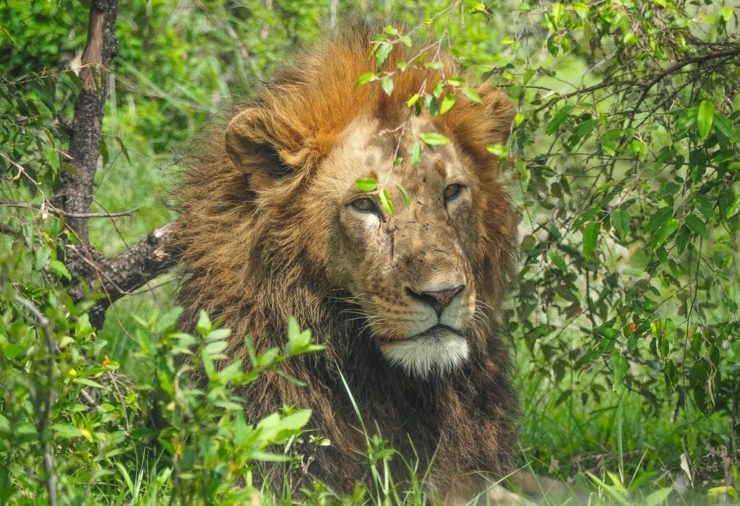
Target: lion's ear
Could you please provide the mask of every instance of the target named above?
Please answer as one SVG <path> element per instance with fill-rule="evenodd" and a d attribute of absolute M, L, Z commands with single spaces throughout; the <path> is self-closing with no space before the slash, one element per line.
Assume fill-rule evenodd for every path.
<path fill-rule="evenodd" d="M 286 147 L 279 142 L 282 133 L 270 119 L 269 112 L 258 107 L 246 109 L 237 114 L 228 124 L 225 134 L 225 144 L 227 153 L 235 166 L 247 174 L 260 176 L 264 174 L 268 175 L 273 179 L 278 179 L 288 175 L 296 168 L 286 161 L 287 155 Z"/>
<path fill-rule="evenodd" d="M 515 113 L 515 109 L 512 102 L 507 95 L 488 85 L 484 85 L 477 90 L 482 100 L 485 110 L 489 140 L 490 144 L 506 144 L 510 135 Z"/>

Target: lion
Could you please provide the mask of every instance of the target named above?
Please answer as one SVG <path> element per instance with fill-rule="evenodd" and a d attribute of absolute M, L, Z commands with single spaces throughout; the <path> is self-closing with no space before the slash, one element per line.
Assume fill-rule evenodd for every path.
<path fill-rule="evenodd" d="M 413 58 L 414 50 L 397 46 L 380 68 L 370 54 L 372 30 L 357 27 L 298 56 L 237 113 L 185 176 L 180 191 L 180 229 L 178 234 L 183 280 L 177 301 L 184 307 L 184 321 L 193 323 L 203 308 L 233 330 L 227 356 L 250 364 L 242 337 L 249 334 L 258 350 L 282 345 L 290 315 L 312 331 L 326 351 L 289 360 L 284 371 L 306 384 L 299 387 L 279 375 L 271 375 L 246 388 L 248 418 L 257 420 L 287 404 L 312 408 L 311 428 L 332 442 L 318 450 L 307 471 L 341 492 L 351 492 L 356 482 L 368 479 L 369 468 L 362 458 L 366 437 L 358 427 L 383 436 L 401 455 L 390 462 L 396 481 L 403 482 L 409 462 L 419 462 L 418 476 L 428 476 L 431 489 L 448 503 L 465 502 L 486 488 L 486 480 L 504 477 L 512 468 L 517 399 L 509 377 L 508 352 L 502 340 L 502 300 L 515 268 L 517 253 L 516 216 L 497 170 L 498 159 L 486 146 L 506 143 L 515 111 L 505 94 L 486 84 L 476 87 L 481 103 L 447 86 L 443 93 L 457 93 L 456 105 L 442 115 L 416 111 L 405 102 L 419 91 L 433 90 L 440 79 L 459 75 L 458 67 L 447 54 L 436 54 L 441 65 L 413 67 L 395 73 L 390 97 L 377 83 L 356 86 L 357 77 L 371 70 L 380 75 Z M 412 163 L 414 147 L 428 133 L 443 134 L 450 142 L 422 148 L 419 163 Z M 383 189 L 390 195 L 396 209 L 392 214 L 378 200 Z M 378 182 L 375 191 L 362 191 L 355 182 L 370 178 Z"/>

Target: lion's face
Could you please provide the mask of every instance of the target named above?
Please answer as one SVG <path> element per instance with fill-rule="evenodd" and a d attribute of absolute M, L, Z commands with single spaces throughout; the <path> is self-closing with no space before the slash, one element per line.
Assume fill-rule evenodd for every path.
<path fill-rule="evenodd" d="M 330 245 L 328 273 L 332 285 L 346 289 L 361 310 L 361 314 L 348 314 L 348 318 L 362 318 L 387 360 L 417 375 L 445 372 L 465 361 L 468 355 L 468 344 L 464 334 L 473 321 L 476 310 L 476 286 L 472 262 L 481 224 L 475 210 L 478 181 L 470 161 L 453 143 L 423 149 L 421 162 L 413 166 L 409 161 L 412 144 L 419 143 L 418 134 L 438 131 L 434 124 L 421 117 L 411 117 L 401 131 L 390 131 L 376 119 L 360 117 L 350 124 L 319 168 L 312 185 L 311 193 L 333 212 L 331 227 L 336 231 Z M 357 188 L 355 182 L 362 178 L 374 178 L 378 183 L 378 191 L 387 190 L 392 196 L 396 211 L 390 216 L 379 203 L 378 192 L 366 193 Z M 393 166 L 398 157 L 404 161 Z"/>
<path fill-rule="evenodd" d="M 443 115 L 415 114 L 403 100 L 439 77 L 419 70 L 396 76 L 394 93 L 389 97 L 370 87 L 356 87 L 353 80 L 366 69 L 363 58 L 355 57 L 367 48 L 359 44 L 348 52 L 345 47 L 334 47 L 335 55 L 325 54 L 288 74 L 230 121 L 226 131 L 227 183 L 212 182 L 226 187 L 226 201 L 213 203 L 213 213 L 234 225 L 218 258 L 241 275 L 228 285 L 232 300 L 239 301 L 244 286 L 265 290 L 258 297 L 281 311 L 280 318 L 302 311 L 307 326 L 329 326 L 312 320 L 329 312 L 332 298 L 349 297 L 349 310 L 332 312 L 331 328 L 342 328 L 342 340 L 362 327 L 361 340 L 369 333 L 387 360 L 414 375 L 425 376 L 448 373 L 474 355 L 480 360 L 492 335 L 507 279 L 512 270 L 516 236 L 515 220 L 505 192 L 496 177 L 496 159 L 485 147 L 506 142 L 513 115 L 511 101 L 490 86 L 478 87 L 482 104 L 460 97 L 454 107 Z M 424 133 L 441 133 L 451 140 L 447 144 L 423 147 L 420 163 L 412 164 L 413 147 Z M 378 191 L 364 193 L 354 184 L 365 177 L 378 181 Z M 379 191 L 389 191 L 396 211 L 388 214 L 379 203 Z M 209 272 L 215 269 L 205 260 L 218 256 L 207 253 L 198 267 Z M 445 73 L 455 76 L 457 72 L 449 61 Z"/>

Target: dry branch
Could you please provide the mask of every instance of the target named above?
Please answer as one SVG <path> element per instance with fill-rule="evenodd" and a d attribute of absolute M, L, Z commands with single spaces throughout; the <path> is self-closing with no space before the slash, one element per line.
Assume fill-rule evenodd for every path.
<path fill-rule="evenodd" d="M 119 298 L 131 292 L 171 267 L 177 257 L 169 246 L 175 225 L 166 225 L 153 231 L 138 244 L 115 258 L 107 258 L 90 243 L 88 229 L 88 219 L 95 217 L 113 217 L 131 213 L 90 213 L 94 192 L 94 181 L 100 154 L 100 140 L 107 89 L 107 72 L 119 48 L 115 32 L 117 5 L 116 0 L 95 0 L 91 3 L 87 41 L 80 68 L 81 89 L 76 101 L 74 117 L 68 128 L 70 135 L 69 151 L 75 171 L 63 174 L 61 187 L 55 199 L 56 205 L 48 209 L 64 218 L 65 224 L 79 239 L 79 243 L 67 245 L 66 263 L 75 280 L 69 291 L 76 300 L 81 300 L 93 290 L 102 291 L 104 295 L 90 312 L 91 323 L 97 327 L 102 326 L 107 307 Z"/>

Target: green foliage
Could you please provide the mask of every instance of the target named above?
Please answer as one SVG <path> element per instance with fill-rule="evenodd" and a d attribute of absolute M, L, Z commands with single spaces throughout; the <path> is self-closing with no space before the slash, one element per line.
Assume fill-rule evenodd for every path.
<path fill-rule="evenodd" d="M 513 35 L 493 72 L 501 75 L 523 115 L 512 140 L 524 213 L 523 264 L 516 307 L 511 313 L 513 335 L 523 340 L 536 368 L 558 391 L 554 408 L 574 398 L 588 409 L 611 402 L 610 390 L 644 397 L 644 416 L 692 418 L 693 409 L 714 417 L 735 416 L 737 405 L 733 397 L 739 383 L 737 333 L 738 305 L 736 251 L 739 205 L 737 185 L 738 114 L 735 109 L 738 47 L 721 41 L 729 41 L 727 10 L 713 5 L 688 7 L 681 4 L 617 1 L 606 3 L 557 3 L 538 9 L 521 6 L 530 21 L 541 20 L 543 25 L 528 24 L 546 43 L 535 50 Z M 690 462 L 697 463 L 721 448 L 731 449 L 728 430 L 698 434 L 690 429 L 681 442 Z M 613 443 L 621 444 L 616 422 Z M 570 380 L 588 373 L 589 381 Z M 672 459 L 678 467 L 678 451 Z"/>
<path fill-rule="evenodd" d="M 135 378 L 121 374 L 119 363 L 105 355 L 109 344 L 96 336 L 81 306 L 66 305 L 67 312 L 59 310 L 58 293 L 48 287 L 37 287 L 31 300 L 9 287 L 3 295 L 14 302 L 6 308 L 0 328 L 0 369 L 4 375 L 0 404 L 0 479 L 3 502 L 23 503 L 42 493 L 41 483 L 48 483 L 47 469 L 53 469 L 64 502 L 95 503 L 113 501 L 118 503 L 145 500 L 154 504 L 169 498 L 182 504 L 204 503 L 241 504 L 257 492 L 251 485 L 256 462 L 294 462 L 295 456 L 282 448 L 301 436 L 311 411 L 289 407 L 253 424 L 243 419 L 245 397 L 238 394 L 240 387 L 251 383 L 266 373 L 280 373 L 279 364 L 291 357 L 323 349 L 313 343 L 310 331 L 301 331 L 291 319 L 285 348 L 250 354 L 251 367 L 244 371 L 241 361 L 229 362 L 224 352 L 230 332 L 213 325 L 203 312 L 195 336 L 176 331 L 174 327 L 180 309 L 174 309 L 160 316 L 156 311 L 146 320 L 140 319 L 128 351 L 148 373 Z"/>

